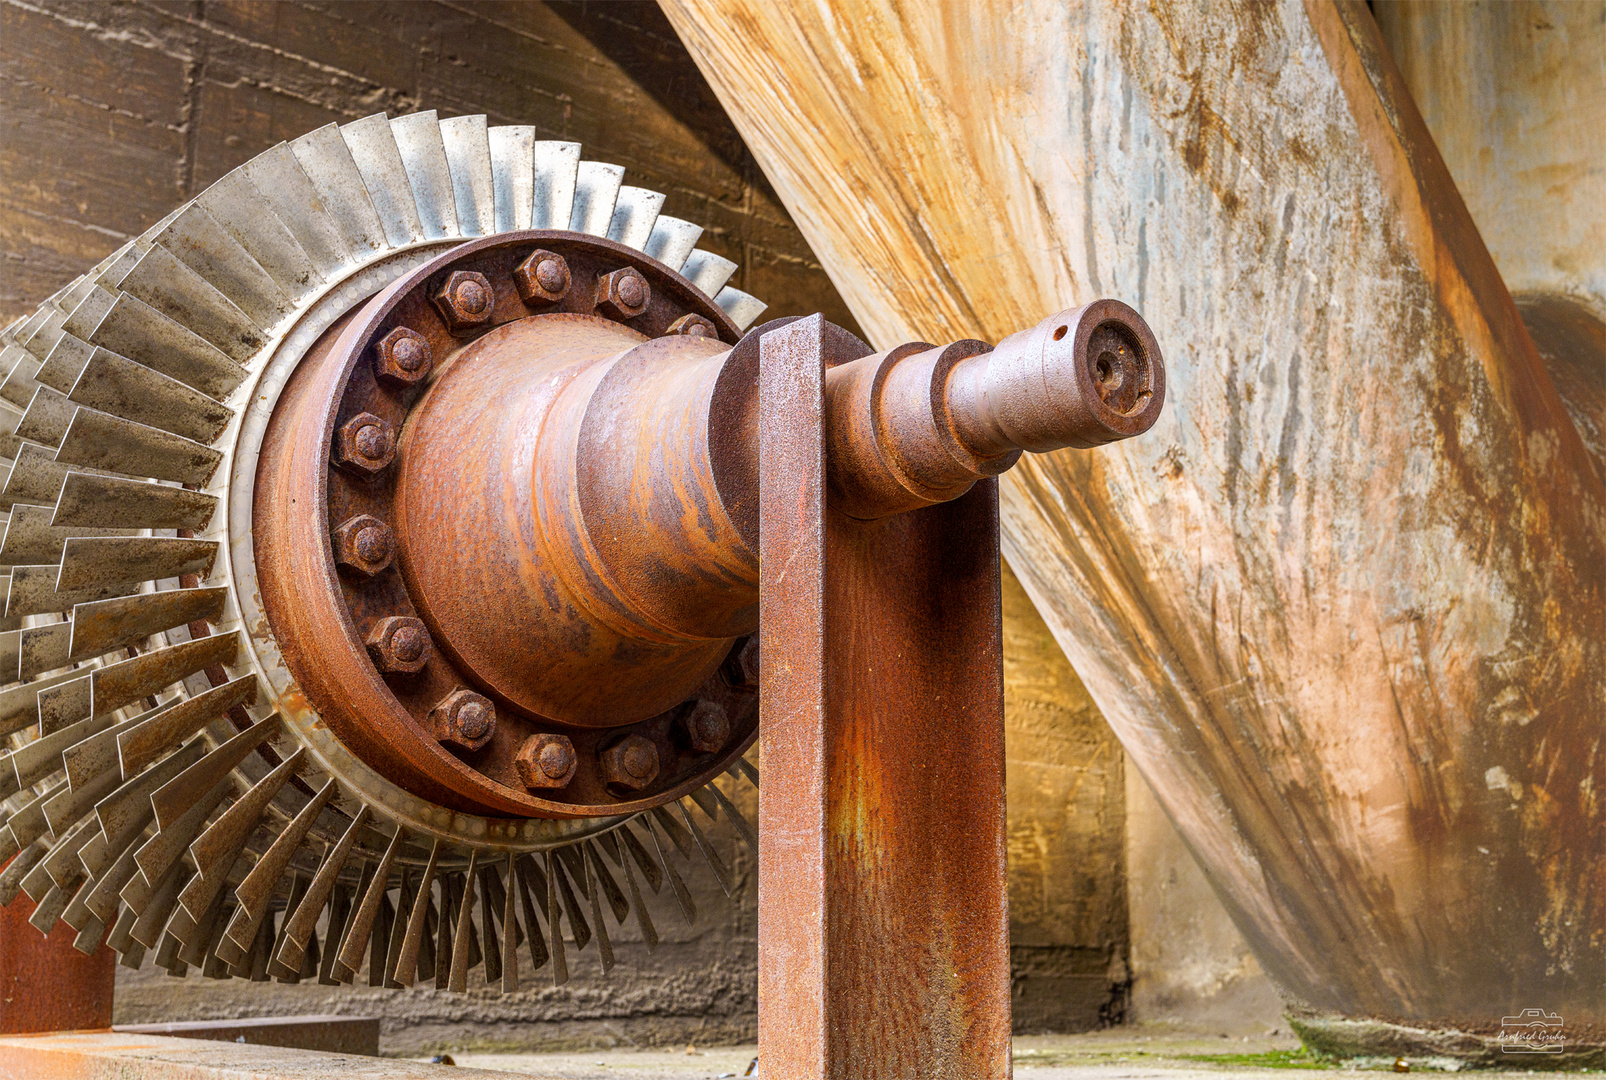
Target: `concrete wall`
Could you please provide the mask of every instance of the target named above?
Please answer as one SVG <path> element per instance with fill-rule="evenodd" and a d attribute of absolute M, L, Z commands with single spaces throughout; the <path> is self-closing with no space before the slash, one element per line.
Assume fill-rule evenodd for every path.
<path fill-rule="evenodd" d="M 608 4 L 300 2 L 6 2 L 0 4 L 0 315 L 8 321 L 236 166 L 273 144 L 331 122 L 345 123 L 377 111 L 439 110 L 442 116 L 485 112 L 492 124 L 533 124 L 541 137 L 580 140 L 589 156 L 626 166 L 627 182 L 667 192 L 666 212 L 706 226 L 701 246 L 741 264 L 731 284 L 768 300 L 771 315 L 819 312 L 849 329 L 856 325 L 655 4 L 634 1 Z"/>
<path fill-rule="evenodd" d="M 667 23 L 653 4 L 206 2 L 73 3 L 0 1 L 0 319 L 11 319 L 230 169 L 279 140 L 379 111 L 485 112 L 493 123 L 530 123 L 545 137 L 579 140 L 590 155 L 627 166 L 629 182 L 668 192 L 667 212 L 708 226 L 702 245 L 741 263 L 734 284 L 769 301 L 772 316 L 819 311 L 853 330 L 856 325 Z M 612 977 L 601 977 L 594 947 L 570 962 L 576 978 L 561 990 L 543 984 L 507 998 L 481 988 L 462 998 L 424 989 L 407 992 L 220 982 L 119 969 L 117 1022 L 331 1011 L 381 1014 L 387 1053 L 466 1045 L 564 1046 L 734 1041 L 754 1036 L 756 978 L 754 863 L 726 824 L 714 833 L 744 886 L 733 904 L 705 873 L 687 873 L 703 918 L 687 929 L 665 893 L 649 905 L 665 943 L 650 958 L 628 927 Z M 1017 1020 L 1023 1030 L 1077 1030 L 1120 1020 L 1126 1008 L 1127 918 L 1123 872 L 1124 802 L 1120 751 L 1019 587 L 1005 579 L 1012 928 Z"/>
<path fill-rule="evenodd" d="M 1256 960 L 1153 793 L 1134 767 L 1126 768 L 1126 887 L 1129 900 L 1132 981 L 1129 1020 L 1140 1024 L 1158 1024 L 1228 1035 L 1259 1035 L 1285 1027 L 1282 997 Z"/>
<path fill-rule="evenodd" d="M 1135 769 L 1015 576 L 1005 567 L 1003 594 L 1011 929 L 1016 1031 L 1080 1030 L 1118 1023 L 1161 1025 L 1216 1034 L 1245 1035 L 1286 1028 L 1281 999 L 1148 786 Z"/>
<path fill-rule="evenodd" d="M 1084 1030 L 1122 1022 L 1127 1012 L 1128 973 L 1127 854 L 1123 847 L 1125 808 L 1122 750 L 1020 584 L 1006 564 L 1003 576 L 1004 650 L 1009 876 L 1014 1021 L 1017 1032 Z"/>
<path fill-rule="evenodd" d="M 1606 113 L 1606 6 L 1562 0 L 1377 0 L 1373 7 L 1382 34 L 1577 427 L 1601 474 L 1606 477 L 1606 278 L 1606 145 L 1601 119 Z"/>

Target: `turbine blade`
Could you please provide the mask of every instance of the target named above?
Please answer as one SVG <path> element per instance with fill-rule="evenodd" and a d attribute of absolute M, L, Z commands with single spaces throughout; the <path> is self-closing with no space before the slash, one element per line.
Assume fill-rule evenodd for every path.
<path fill-rule="evenodd" d="M 660 215 L 654 224 L 652 232 L 644 248 L 645 253 L 675 271 L 680 271 L 703 233 L 703 227 L 666 215 Z"/>
<path fill-rule="evenodd" d="M 403 842 L 404 834 L 398 828 L 383 854 L 342 943 L 338 956 L 339 962 L 354 974 L 360 969 L 364 950 L 368 945 L 380 904 L 387 890 L 391 868 Z"/>
<path fill-rule="evenodd" d="M 240 907 L 226 935 L 242 950 L 249 949 L 268 910 L 271 899 L 293 856 L 321 812 L 338 790 L 334 779 L 329 779 L 278 836 L 235 890 Z"/>
<path fill-rule="evenodd" d="M 447 989 L 458 994 L 466 991 L 467 971 L 470 965 L 470 942 L 473 935 L 472 912 L 480 855 L 475 849 L 471 854 L 469 867 L 463 882 L 463 893 L 457 904 L 457 918 L 452 949 L 452 961 Z"/>
<path fill-rule="evenodd" d="M 668 858 L 667 853 L 654 825 L 654 815 L 644 814 L 640 818 L 644 823 L 658 853 L 660 862 L 667 874 L 678 905 L 688 926 L 694 926 L 697 913 L 695 903 L 686 885 Z"/>
<path fill-rule="evenodd" d="M 440 121 L 439 127 L 453 187 L 456 215 L 461 234 L 466 237 L 489 235 L 496 231 L 494 182 L 486 116 L 482 115 L 455 117 Z"/>
<path fill-rule="evenodd" d="M 690 832 L 697 846 L 715 875 L 727 897 L 732 897 L 734 886 L 730 871 L 702 831 L 701 827 L 697 825 L 688 812 L 683 801 L 675 804 L 679 810 L 684 823 Z"/>
<path fill-rule="evenodd" d="M 620 166 L 603 162 L 581 161 L 578 166 L 573 207 L 568 225 L 570 231 L 582 232 L 601 237 L 606 237 L 621 186 L 625 169 Z"/>
<path fill-rule="evenodd" d="M 345 863 L 358 834 L 371 813 L 365 804 L 360 808 L 348 827 L 326 856 L 305 896 L 287 921 L 282 941 L 276 949 L 275 959 L 286 968 L 299 969 L 305 960 L 307 943 L 338 876 Z"/>
<path fill-rule="evenodd" d="M 70 626 L 69 662 L 106 654 L 115 649 L 136 644 L 159 632 L 196 621 L 218 622 L 221 618 L 228 593 L 227 587 L 177 589 L 75 605 Z"/>
<path fill-rule="evenodd" d="M 400 954 L 395 967 L 395 980 L 406 988 L 415 984 L 418 965 L 420 945 L 426 929 L 426 918 L 443 844 L 438 838 L 432 844 L 429 859 L 423 872 L 408 920 L 407 927 Z"/>
<path fill-rule="evenodd" d="M 744 841 L 756 856 L 758 849 L 758 839 L 756 829 L 724 793 L 713 782 L 706 786 L 705 790 L 712 792 L 714 798 L 724 811 Z"/>
<path fill-rule="evenodd" d="M 488 141 L 492 163 L 496 232 L 505 232 L 532 228 L 531 220 L 534 129 L 528 126 L 500 126 L 488 128 Z"/>
<path fill-rule="evenodd" d="M 423 235 L 431 240 L 460 236 L 453 180 L 437 115 L 433 109 L 409 114 L 389 121 L 389 126 L 410 188 Z"/>
<path fill-rule="evenodd" d="M 549 851 L 546 855 L 546 871 L 548 886 L 546 897 L 547 924 L 550 931 L 554 986 L 562 986 L 568 982 L 568 973 L 565 947 L 560 922 L 558 881 L 561 871 L 554 855 Z"/>
<path fill-rule="evenodd" d="M 531 148 L 532 206 L 529 228 L 555 230 L 568 228 L 574 205 L 581 149 L 580 144 L 571 142 L 548 141 L 533 143 Z"/>
<path fill-rule="evenodd" d="M 121 477 L 65 470 L 57 495 L 51 495 L 56 509 L 51 523 L 56 526 L 203 530 L 210 524 L 218 499 L 206 493 Z"/>
<path fill-rule="evenodd" d="M 131 775 L 162 754 L 170 746 L 197 733 L 209 723 L 237 705 L 250 705 L 256 701 L 257 681 L 255 674 L 249 674 L 174 705 L 119 734 L 117 745 L 123 776 Z M 143 696 L 168 684 L 150 686 L 150 682 L 171 676 L 171 668 L 151 674 L 143 683 L 133 687 Z M 132 678 L 110 688 L 118 707 L 134 699 L 127 696 Z M 181 667 L 200 660 L 211 662 L 223 649 L 209 653 L 191 654 Z M 234 634 L 223 636 L 231 652 L 235 643 L 229 640 Z M 191 644 L 219 641 L 215 636 Z M 147 660 L 161 653 L 152 653 L 138 659 Z M 107 667 L 103 672 L 115 670 Z"/>
<path fill-rule="evenodd" d="M 428 238 L 422 226 L 410 183 L 388 120 L 384 113 L 376 113 L 340 127 L 340 134 L 347 146 L 382 225 L 388 245 L 393 248 L 405 246 Z"/>

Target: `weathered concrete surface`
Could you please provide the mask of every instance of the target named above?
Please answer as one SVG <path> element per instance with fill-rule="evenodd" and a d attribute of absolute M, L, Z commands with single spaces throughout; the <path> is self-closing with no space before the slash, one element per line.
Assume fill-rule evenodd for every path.
<path fill-rule="evenodd" d="M 1424 1029 L 1367 1019 L 1309 1016 L 1290 1016 L 1289 1024 L 1305 1045 L 1326 1056 L 1347 1061 L 1387 1061 L 1393 1059 L 1426 1060 L 1454 1067 L 1489 1069 L 1560 1070 L 1599 1070 L 1606 1066 L 1606 1046 L 1599 1041 L 1559 1043 L 1555 1052 L 1534 1053 L 1494 1035 L 1449 1029 Z"/>
<path fill-rule="evenodd" d="M 874 343 L 998 336 L 1068 303 L 1114 294 L 1138 305 L 1168 352 L 1170 405 L 1148 436 L 1093 454 L 1065 452 L 1023 462 L 1003 484 L 1007 558 L 1269 973 L 1299 998 L 1344 1014 L 1490 1027 L 1519 995 L 1586 1027 L 1606 1021 L 1597 975 L 1606 962 L 1606 885 L 1595 855 L 1606 843 L 1598 786 L 1606 695 L 1606 491 L 1362 4 L 976 4 L 915 7 L 879 0 L 810 5 L 668 0 L 665 9 Z"/>
<path fill-rule="evenodd" d="M 354 1080 L 433 1080 L 440 1076 L 440 1066 L 363 1056 L 150 1035 L 104 1032 L 0 1037 L 0 1074 L 11 1080 L 322 1080 L 333 1075 Z M 459 1080 L 491 1080 L 504 1074 L 466 1067 L 451 1074 Z"/>
<path fill-rule="evenodd" d="M 1145 781 L 1133 768 L 1126 783 L 1126 887 L 1129 903 L 1132 984 L 1129 1019 L 1136 1024 L 1182 1024 L 1239 1036 L 1257 1036 L 1285 1026 L 1283 1001 Z"/>
<path fill-rule="evenodd" d="M 1606 209 L 1606 16 L 1601 4 L 1529 0 L 1379 0 L 1374 6 L 1379 28 L 1469 210 L 1600 473 L 1606 478 Z"/>
<path fill-rule="evenodd" d="M 1014 574 L 1005 566 L 1002 578 L 1010 917 L 1013 1022 L 1016 1033 L 1089 1030 L 1124 1020 L 1129 982 L 1123 755 L 1120 746 Z"/>
<path fill-rule="evenodd" d="M 1347 1075 L 1356 1071 L 1393 1073 L 1398 1059 L 1413 1072 L 1455 1069 L 1461 1062 L 1440 1052 L 1444 1044 L 1376 1042 L 1367 1057 L 1340 1064 L 1303 1050 L 1284 1023 L 1279 1032 L 1230 1037 L 1205 1028 L 1179 1032 L 1142 1025 L 1074 1035 L 1019 1037 L 1013 1040 L 1014 1074 L 1038 1080 L 1188 1080 L 1288 1076 L 1290 1070 L 1344 1069 Z M 710 1080 L 723 1075 L 740 1076 L 759 1051 L 755 1045 L 728 1047 L 696 1047 L 693 1052 L 594 1052 L 583 1055 L 460 1055 L 458 1064 L 574 1080 Z M 1492 1071 L 1479 1071 L 1479 1080 L 1499 1080 L 1532 1075 L 1509 1057 L 1492 1062 Z"/>
<path fill-rule="evenodd" d="M 154 1035 L 373 1056 L 378 1056 L 380 1023 L 377 1017 L 347 1016 L 325 1014 L 280 1016 L 219 1021 L 207 1020 L 165 1022 L 145 1025 L 118 1025 L 113 1029 L 120 1034 Z"/>
<path fill-rule="evenodd" d="M 372 113 L 438 109 L 442 116 L 485 112 L 492 124 L 531 124 L 540 138 L 580 140 L 589 156 L 626 166 L 628 182 L 668 193 L 664 211 L 706 226 L 700 246 L 740 264 L 732 285 L 769 300 L 768 317 L 819 312 L 851 328 L 853 320 L 675 36 L 651 0 L 598 4 L 492 2 L 395 4 L 365 0 L 284 4 L 221 0 L 108 3 L 0 1 L 0 322 L 24 313 L 84 269 L 234 168 L 274 144 L 331 122 L 345 123 Z"/>

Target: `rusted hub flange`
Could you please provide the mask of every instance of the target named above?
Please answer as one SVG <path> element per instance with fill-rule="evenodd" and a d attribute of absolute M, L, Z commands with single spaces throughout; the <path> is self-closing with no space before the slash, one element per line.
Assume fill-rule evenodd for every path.
<path fill-rule="evenodd" d="M 684 796 L 730 766 L 757 734 L 757 693 L 750 677 L 728 678 L 756 665 L 756 608 L 692 616 L 654 606 L 662 590 L 628 580 L 597 589 L 584 550 L 632 505 L 584 508 L 575 488 L 577 446 L 628 442 L 611 424 L 654 438 L 654 421 L 640 421 L 631 387 L 656 370 L 671 377 L 648 393 L 685 396 L 688 408 L 719 371 L 688 381 L 683 372 L 734 345 L 738 332 L 723 312 L 679 275 L 632 249 L 585 234 L 535 230 L 466 243 L 404 277 L 324 335 L 286 385 L 263 441 L 253 510 L 263 606 L 304 694 L 339 738 L 371 767 L 419 796 L 472 814 L 584 818 L 628 813 Z M 756 580 L 756 558 L 738 546 L 734 575 Z M 547 414 L 570 391 L 587 393 L 570 413 Z M 715 745 L 713 712 L 725 717 L 726 740 Z M 543 547 L 543 529 L 566 542 Z"/>

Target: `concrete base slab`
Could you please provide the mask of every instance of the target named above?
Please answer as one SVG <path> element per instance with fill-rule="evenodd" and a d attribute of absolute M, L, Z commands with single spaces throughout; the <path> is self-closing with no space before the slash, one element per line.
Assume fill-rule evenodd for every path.
<path fill-rule="evenodd" d="M 1530 1031 L 1526 1017 L 1512 1017 L 1497 1034 L 1469 1032 L 1451 1028 L 1417 1028 L 1377 1020 L 1305 1015 L 1288 1017 L 1289 1022 L 1307 1046 L 1331 1057 L 1347 1061 L 1364 1061 L 1372 1059 L 1439 1060 L 1473 1068 L 1536 1070 L 1598 1070 L 1606 1068 L 1606 1048 L 1598 1029 L 1581 1031 L 1567 1028 L 1559 1016 L 1529 1009 L 1538 1015 L 1535 1029 Z"/>
<path fill-rule="evenodd" d="M 372 1057 L 165 1036 L 106 1031 L 0 1037 L 0 1075 L 9 1080 L 326 1080 L 333 1075 L 345 1080 L 443 1080 L 441 1066 Z M 505 1075 L 473 1068 L 457 1068 L 450 1071 L 451 1080 L 505 1080 Z"/>
<path fill-rule="evenodd" d="M 112 1026 L 115 1033 L 158 1035 L 307 1050 L 375 1056 L 379 1053 L 380 1021 L 378 1017 L 325 1014 L 184 1021 Z"/>

